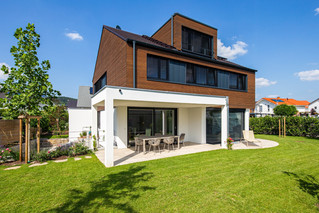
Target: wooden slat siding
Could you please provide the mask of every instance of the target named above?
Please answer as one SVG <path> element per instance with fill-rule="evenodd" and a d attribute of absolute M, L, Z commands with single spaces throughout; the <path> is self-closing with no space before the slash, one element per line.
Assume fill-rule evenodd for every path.
<path fill-rule="evenodd" d="M 178 14 L 174 16 L 174 47 L 178 49 L 179 50 L 181 50 L 182 40 L 182 26 L 184 26 L 197 31 L 204 33 L 208 35 L 213 36 L 214 44 L 214 58 L 217 58 L 217 30 L 201 24 L 185 18 L 180 16 Z"/>
<path fill-rule="evenodd" d="M 215 64 L 187 57 L 176 55 L 162 51 L 151 49 L 146 47 L 138 46 L 137 44 L 136 48 L 137 54 L 136 58 L 137 58 L 136 64 L 137 68 L 136 70 L 137 76 L 137 88 L 171 91 L 190 93 L 201 94 L 215 95 L 224 96 L 229 96 L 229 103 L 231 108 L 247 108 L 251 109 L 255 107 L 255 73 L 243 70 L 222 65 Z M 151 54 L 173 59 L 205 66 L 244 74 L 248 75 L 248 92 L 234 91 L 222 89 L 213 88 L 198 86 L 177 84 L 173 83 L 152 81 L 147 81 L 147 54 Z M 129 56 L 127 60 L 129 65 L 127 67 L 128 77 L 129 75 L 127 86 L 132 88 L 132 78 L 129 76 L 132 76 L 132 58 L 129 54 L 132 50 L 132 48 L 128 46 L 127 52 Z"/>
<path fill-rule="evenodd" d="M 152 37 L 153 38 L 158 40 L 169 45 L 171 45 L 171 20 L 169 20 L 162 28 L 158 30 L 159 31 L 155 33 Z"/>
<path fill-rule="evenodd" d="M 20 123 L 18 119 L 16 120 L 0 120 L 0 145 L 4 145 L 15 142 L 18 142 L 20 138 L 19 130 L 20 128 Z"/>
<path fill-rule="evenodd" d="M 100 45 L 97 58 L 95 70 L 93 78 L 93 85 L 107 71 L 107 84 L 117 86 L 126 86 L 127 78 L 126 72 L 127 58 L 126 52 L 127 50 L 127 43 L 123 40 L 117 36 L 105 29 L 103 29 L 101 39 Z"/>

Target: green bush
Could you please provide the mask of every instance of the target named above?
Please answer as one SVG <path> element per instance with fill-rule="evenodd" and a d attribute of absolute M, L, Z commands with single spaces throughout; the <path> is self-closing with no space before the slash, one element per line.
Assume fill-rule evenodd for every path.
<path fill-rule="evenodd" d="M 85 145 L 82 143 L 76 143 L 71 147 L 69 149 L 69 156 L 82 155 L 86 154 L 91 153 L 91 152 L 87 146 L 83 146 Z"/>
<path fill-rule="evenodd" d="M 310 137 L 314 138 L 319 136 L 319 120 L 318 118 L 306 117 L 301 117 L 295 116 L 297 117 L 286 117 L 286 135 L 295 136 L 303 136 Z M 282 117 L 273 117 L 265 116 L 267 117 L 254 118 L 250 118 L 250 129 L 251 129 L 257 134 L 279 135 L 279 119 Z"/>
<path fill-rule="evenodd" d="M 17 161 L 19 156 L 18 153 L 13 151 L 9 148 L 4 148 L 6 149 L 0 149 L 0 164 L 1 162 L 4 163 L 8 161 L 8 160 L 12 160 L 11 159 L 16 161 L 16 159 Z"/>

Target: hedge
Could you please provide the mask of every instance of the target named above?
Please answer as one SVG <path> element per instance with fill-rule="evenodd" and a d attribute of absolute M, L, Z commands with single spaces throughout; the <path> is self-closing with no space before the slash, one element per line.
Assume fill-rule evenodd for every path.
<path fill-rule="evenodd" d="M 293 136 L 303 136 L 310 137 L 314 138 L 319 137 L 319 120 L 318 118 L 306 117 L 286 117 L 286 135 Z M 273 117 L 265 116 L 267 117 L 251 118 L 250 119 L 250 129 L 254 131 L 254 133 L 259 134 L 278 135 L 279 133 L 279 117 Z"/>

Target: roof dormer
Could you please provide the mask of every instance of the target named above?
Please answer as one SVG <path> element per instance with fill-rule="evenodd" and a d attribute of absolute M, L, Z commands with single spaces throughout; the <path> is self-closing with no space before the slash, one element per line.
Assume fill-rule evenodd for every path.
<path fill-rule="evenodd" d="M 169 45 L 173 46 L 178 50 L 203 56 L 217 59 L 217 29 L 197 21 L 177 13 L 175 13 L 161 28 L 152 35 L 152 37 Z"/>

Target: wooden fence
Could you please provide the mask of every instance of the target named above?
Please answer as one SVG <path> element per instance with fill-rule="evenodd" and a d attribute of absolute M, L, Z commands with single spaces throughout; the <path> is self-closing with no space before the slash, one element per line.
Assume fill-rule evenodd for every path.
<path fill-rule="evenodd" d="M 0 144 L 1 146 L 16 142 L 20 141 L 19 140 L 19 121 L 18 119 L 16 120 L 0 120 Z"/>

